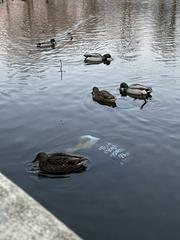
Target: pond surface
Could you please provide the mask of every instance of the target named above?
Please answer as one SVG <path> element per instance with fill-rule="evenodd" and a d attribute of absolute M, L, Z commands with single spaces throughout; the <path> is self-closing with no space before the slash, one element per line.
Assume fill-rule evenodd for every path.
<path fill-rule="evenodd" d="M 0 107 L 1 111 L 0 122 L 0 170 L 63 221 L 83 238 L 87 240 L 110 239 L 180 240 L 179 224 L 180 220 L 180 103 L 180 2 L 176 0 L 116 0 L 112 1 L 102 0 L 71 0 L 65 1 L 61 0 L 15 1 L 5 0 L 0 6 Z M 28 171 L 29 163 L 39 151 L 56 152 L 75 146 L 82 135 L 90 135 L 100 138 L 99 142 L 90 149 L 79 149 L 76 153 L 88 156 L 88 170 L 78 174 L 74 174 L 67 178 L 53 179 L 40 177 Z M 152 98 L 141 110 L 142 101 L 120 96 L 118 89 L 121 82 L 144 84 L 153 87 Z M 109 91 L 117 97 L 117 108 L 100 105 L 92 100 L 91 92 L 93 86 Z M 114 60 L 110 64 L 84 65 L 84 52 L 110 53 Z M 107 146 L 108 142 L 126 150 L 127 156 L 122 159 L 103 150 L 102 146 Z M 58 43 L 55 49 L 40 50 L 36 48 L 36 42 L 49 40 L 54 37 Z M 68 37 L 67 32 L 72 32 L 73 38 L 72 42 Z M 60 72 L 60 59 L 62 63 L 62 72 Z"/>

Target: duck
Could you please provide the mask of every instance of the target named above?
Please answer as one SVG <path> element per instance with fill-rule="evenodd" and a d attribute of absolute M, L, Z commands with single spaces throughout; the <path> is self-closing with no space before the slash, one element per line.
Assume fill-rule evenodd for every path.
<path fill-rule="evenodd" d="M 113 59 L 109 53 L 102 55 L 98 53 L 85 53 L 84 56 L 85 57 L 84 62 L 88 64 L 96 64 L 103 63 L 109 65 L 110 63 Z"/>
<path fill-rule="evenodd" d="M 88 158 L 83 157 L 83 156 L 66 153 L 58 153 L 48 154 L 44 152 L 39 152 L 36 156 L 33 162 L 38 162 L 39 170 L 42 172 L 40 173 L 55 174 L 67 174 L 76 172 L 80 172 L 86 169 L 85 163 L 87 159 Z"/>
<path fill-rule="evenodd" d="M 120 84 L 120 88 L 119 89 L 121 96 L 128 96 L 134 99 L 144 100 L 144 102 L 141 106 L 141 110 L 146 105 L 147 101 L 147 100 L 152 98 L 151 94 L 152 90 L 152 88 L 144 85 L 138 84 L 133 84 L 129 86 L 128 87 L 127 83 L 124 82 Z"/>
<path fill-rule="evenodd" d="M 105 90 L 99 90 L 99 88 L 97 87 L 93 87 L 91 94 L 92 94 L 93 100 L 103 105 L 107 105 L 109 106 L 116 107 L 116 99 L 112 94 Z"/>
<path fill-rule="evenodd" d="M 52 47 L 50 48 L 55 48 L 56 42 L 54 38 L 52 39 L 49 40 L 51 41 L 41 42 L 37 43 L 37 47 L 40 48 L 47 48 Z"/>
<path fill-rule="evenodd" d="M 70 32 L 67 33 L 68 38 L 72 41 L 73 39 L 72 33 Z"/>
<path fill-rule="evenodd" d="M 129 95 L 133 95 L 135 99 L 136 98 L 143 99 L 147 97 L 150 97 L 151 95 L 150 93 L 152 92 L 152 88 L 144 85 L 138 84 L 133 84 L 129 86 L 128 85 L 128 84 L 124 82 L 120 84 L 120 89 L 119 87 L 120 94 L 124 96 Z"/>

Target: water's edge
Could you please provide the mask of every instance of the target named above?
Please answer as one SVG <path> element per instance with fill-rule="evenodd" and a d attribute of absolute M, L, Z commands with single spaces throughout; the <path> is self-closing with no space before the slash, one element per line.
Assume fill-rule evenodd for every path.
<path fill-rule="evenodd" d="M 17 240 L 20 239 L 31 239 L 54 240 L 58 239 L 65 240 L 78 240 L 82 239 L 78 236 L 63 223 L 56 218 L 36 201 L 15 184 L 2 174 L 0 172 L 0 213 L 1 211 L 0 220 L 0 239 L 8 240 L 9 239 Z"/>

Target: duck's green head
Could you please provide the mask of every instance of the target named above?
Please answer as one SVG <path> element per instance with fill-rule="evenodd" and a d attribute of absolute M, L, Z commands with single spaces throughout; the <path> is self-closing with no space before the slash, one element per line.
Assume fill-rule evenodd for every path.
<path fill-rule="evenodd" d="M 55 39 L 51 39 L 50 41 L 52 45 L 55 45 L 56 42 Z"/>
<path fill-rule="evenodd" d="M 128 85 L 124 82 L 123 81 L 120 85 L 120 89 L 124 88 L 125 89 L 129 88 L 128 87 Z"/>
<path fill-rule="evenodd" d="M 37 43 L 37 47 L 41 47 L 41 43 Z"/>
<path fill-rule="evenodd" d="M 124 82 L 123 81 L 120 85 L 120 88 L 123 92 L 123 90 L 127 90 L 128 89 L 128 85 Z"/>
<path fill-rule="evenodd" d="M 37 161 L 41 162 L 39 161 L 43 162 L 41 161 L 47 161 L 48 160 L 48 156 L 45 152 L 41 152 L 37 154 L 36 157 L 33 161 L 33 162 Z"/>
<path fill-rule="evenodd" d="M 104 54 L 103 57 L 103 61 L 109 61 L 109 62 L 113 60 L 113 59 L 110 54 L 106 53 L 108 54 Z"/>
<path fill-rule="evenodd" d="M 126 96 L 126 92 L 128 88 L 128 85 L 124 82 L 123 81 L 120 85 L 120 86 L 119 90 L 121 95 Z"/>

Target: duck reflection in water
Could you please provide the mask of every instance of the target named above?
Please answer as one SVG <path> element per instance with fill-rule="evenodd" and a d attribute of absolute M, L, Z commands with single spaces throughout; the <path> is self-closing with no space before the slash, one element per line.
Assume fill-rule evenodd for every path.
<path fill-rule="evenodd" d="M 145 105 L 146 105 L 148 99 L 149 100 L 153 97 L 151 96 L 152 88 L 144 85 L 138 84 L 133 84 L 128 86 L 125 82 L 124 82 L 120 84 L 120 88 L 119 89 L 121 96 L 128 96 L 134 99 L 134 100 L 138 99 L 140 100 L 144 100 L 144 102 L 141 107 L 142 110 Z"/>

